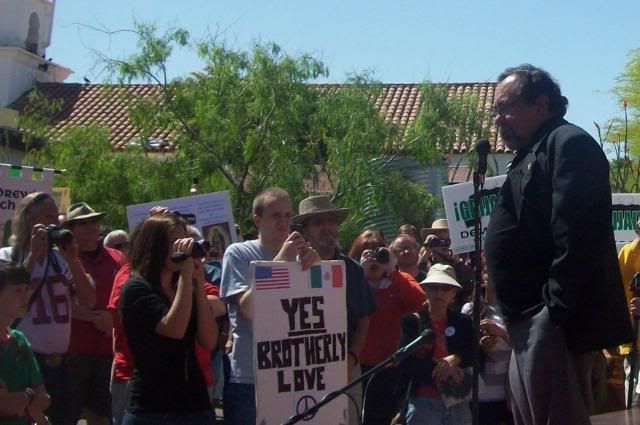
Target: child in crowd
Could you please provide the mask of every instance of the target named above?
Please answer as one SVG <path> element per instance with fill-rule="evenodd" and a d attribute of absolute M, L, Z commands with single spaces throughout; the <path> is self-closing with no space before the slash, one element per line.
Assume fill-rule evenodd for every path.
<path fill-rule="evenodd" d="M 29 304 L 31 292 L 29 288 L 30 276 L 26 269 L 13 263 L 0 260 L 0 325 L 2 330 L 0 334 L 0 425 L 18 425 L 31 423 L 41 425 L 49 423 L 44 411 L 49 405 L 49 396 L 46 391 L 38 365 L 29 343 L 23 333 L 10 327 L 12 321 L 25 315 Z"/>

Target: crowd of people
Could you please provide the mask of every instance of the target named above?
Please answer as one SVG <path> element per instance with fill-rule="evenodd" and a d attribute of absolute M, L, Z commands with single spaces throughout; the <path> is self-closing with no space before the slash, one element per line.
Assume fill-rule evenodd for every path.
<path fill-rule="evenodd" d="M 338 259 L 345 262 L 349 381 L 374 367 L 396 351 L 403 340 L 413 340 L 426 325 L 435 329 L 436 339 L 421 349 L 414 362 L 404 369 L 390 366 L 350 392 L 350 423 L 389 424 L 406 403 L 408 423 L 422 423 L 431 414 L 448 412 L 440 400 L 441 384 L 449 380 L 462 381 L 470 365 L 471 323 L 468 314 L 460 314 L 471 290 L 472 272 L 468 258 L 451 254 L 446 220 L 440 219 L 420 234 L 426 238 L 421 244 L 415 226 L 403 225 L 389 243 L 380 230 L 365 228 L 347 250 L 338 245 L 338 227 L 350 211 L 334 207 L 327 196 L 312 196 L 302 201 L 295 216 L 287 191 L 273 187 L 256 196 L 252 210 L 258 238 L 230 245 L 221 258 L 210 258 L 210 248 L 196 227 L 178 213 L 155 207 L 129 238 L 125 231 L 114 231 L 102 238 L 106 216 L 82 202 L 70 206 L 60 223 L 54 199 L 43 193 L 27 195 L 14 214 L 12 246 L 0 250 L 0 314 L 7 332 L 2 343 L 12 348 L 2 354 L 2 381 L 4 393 L 0 393 L 0 423 L 76 424 L 81 417 L 91 424 L 214 424 L 216 400 L 223 406 L 225 424 L 254 424 L 256 415 L 253 358 L 250 265 L 252 260 L 298 261 L 304 270 L 319 261 Z M 488 336 L 508 341 L 503 326 L 488 317 L 482 325 Z M 468 400 L 462 397 L 457 416 L 469 422 Z M 410 389 L 401 385 L 408 372 L 415 373 Z M 25 356 L 14 355 L 21 349 Z"/>
<path fill-rule="evenodd" d="M 296 214 L 286 190 L 269 187 L 254 198 L 252 216 L 258 236 L 221 249 L 208 244 L 188 216 L 156 206 L 130 236 L 122 230 L 104 235 L 105 215 L 82 202 L 71 205 L 60 221 L 55 201 L 46 193 L 31 193 L 18 204 L 12 224 L 11 246 L 0 250 L 0 423 L 71 425 L 83 417 L 90 424 L 147 425 L 216 423 L 215 406 L 221 405 L 226 425 L 256 424 L 251 262 L 258 260 L 297 262 L 304 271 L 321 260 L 342 260 L 346 269 L 347 380 L 352 382 L 429 329 L 433 337 L 402 363 L 388 367 L 349 390 L 348 424 L 471 424 L 472 375 L 474 266 L 484 270 L 480 331 L 479 423 L 483 425 L 589 423 L 588 415 L 600 410 L 593 384 L 599 350 L 630 341 L 630 315 L 640 318 L 640 296 L 629 290 L 625 306 L 622 285 L 640 270 L 640 220 L 637 240 L 622 249 L 616 265 L 610 218 L 611 203 L 606 164 L 590 136 L 563 120 L 567 102 L 547 73 L 530 65 L 507 70 L 500 78 L 493 112 L 502 137 L 518 153 L 500 194 L 487 233 L 483 264 L 472 264 L 468 255 L 453 255 L 447 220 L 438 219 L 421 231 L 406 223 L 389 239 L 377 228 L 365 228 L 348 247 L 339 245 L 338 228 L 351 211 L 335 207 L 327 195 L 310 196 L 299 203 Z"/>

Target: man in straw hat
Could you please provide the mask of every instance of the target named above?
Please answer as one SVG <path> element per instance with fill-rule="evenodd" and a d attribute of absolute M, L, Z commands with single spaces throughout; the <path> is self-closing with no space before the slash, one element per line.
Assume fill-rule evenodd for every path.
<path fill-rule="evenodd" d="M 96 284 L 96 302 L 92 310 L 76 304 L 72 305 L 73 317 L 71 327 L 71 336 L 69 348 L 70 357 L 72 393 L 70 409 L 73 423 L 77 423 L 83 409 L 87 418 L 93 423 L 111 423 L 111 402 L 110 383 L 113 346 L 112 339 L 112 314 L 106 309 L 113 285 L 114 276 L 126 262 L 123 255 L 120 251 L 104 247 L 99 243 L 100 231 L 100 224 L 105 213 L 96 211 L 84 202 L 78 202 L 68 208 L 63 226 L 72 232 L 79 248 L 79 258 L 85 270 Z"/>
<path fill-rule="evenodd" d="M 365 278 L 361 266 L 355 261 L 340 253 L 338 249 L 338 227 L 348 215 L 349 209 L 335 207 L 328 196 L 320 195 L 306 198 L 299 203 L 299 215 L 294 216 L 291 220 L 294 225 L 301 225 L 304 236 L 318 253 L 323 260 L 341 260 L 345 261 L 346 283 L 346 294 L 349 348 L 348 353 L 348 367 L 350 380 L 360 375 L 359 354 L 364 346 L 369 322 L 368 318 L 375 310 L 375 302 L 370 288 Z M 361 410 L 362 397 L 361 386 L 357 385 L 350 392 L 358 404 L 357 411 Z M 349 402 L 349 423 L 357 423 L 358 416 L 354 404 Z"/>
<path fill-rule="evenodd" d="M 297 256 L 304 270 L 320 259 L 317 253 L 298 232 L 290 232 L 290 220 L 293 212 L 288 193 L 280 188 L 267 188 L 253 200 L 253 212 L 252 219 L 258 230 L 258 239 L 231 244 L 224 253 L 220 291 L 220 299 L 227 303 L 232 334 L 232 349 L 229 355 L 230 369 L 229 380 L 224 389 L 224 401 L 225 425 L 256 425 L 255 384 L 253 357 L 252 313 L 251 308 L 252 291 L 249 287 L 250 281 L 250 263 L 255 260 L 278 261 L 296 261 Z"/>

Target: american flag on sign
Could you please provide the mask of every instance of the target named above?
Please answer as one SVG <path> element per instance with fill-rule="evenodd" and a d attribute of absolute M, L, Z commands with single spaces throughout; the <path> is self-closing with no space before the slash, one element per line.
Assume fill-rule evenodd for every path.
<path fill-rule="evenodd" d="M 256 290 L 283 289 L 290 288 L 290 279 L 288 267 L 284 266 L 256 266 L 255 271 Z"/>

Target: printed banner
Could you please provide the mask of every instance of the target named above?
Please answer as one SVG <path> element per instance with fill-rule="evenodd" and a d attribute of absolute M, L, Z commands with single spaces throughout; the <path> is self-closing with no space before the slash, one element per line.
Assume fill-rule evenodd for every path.
<path fill-rule="evenodd" d="M 632 241 L 637 237 L 635 231 L 637 222 L 640 215 L 640 194 L 636 193 L 630 194 L 624 194 L 616 193 L 612 195 L 612 223 L 617 247 L 620 249 L 623 245 Z"/>
<path fill-rule="evenodd" d="M 196 222 L 195 226 L 201 229 L 204 239 L 210 241 L 213 249 L 217 251 L 220 257 L 227 247 L 232 243 L 236 242 L 235 222 L 233 217 L 229 193 L 228 191 L 221 191 L 204 194 L 127 206 L 127 214 L 129 229 L 131 233 L 138 224 L 148 217 L 151 208 L 157 206 L 164 207 L 185 214 L 194 214 Z"/>
<path fill-rule="evenodd" d="M 442 187 L 443 201 L 448 222 L 452 251 L 457 254 L 475 251 L 474 233 L 475 202 L 473 198 L 473 182 L 468 182 Z M 501 176 L 491 177 L 486 179 L 481 195 L 480 211 L 482 234 L 482 246 L 484 246 L 484 238 L 491 214 L 495 205 L 499 191 L 506 178 L 506 174 Z"/>
<path fill-rule="evenodd" d="M 34 192 L 45 192 L 51 195 L 54 174 L 54 170 L 50 169 L 45 169 L 41 172 L 34 171 L 32 167 L 26 167 L 14 168 L 9 164 L 0 164 L 0 221 L 2 225 L 0 228 L 2 244 L 4 246 L 8 245 L 8 239 L 11 234 L 11 224 L 15 210 L 19 202 L 27 195 Z"/>
<path fill-rule="evenodd" d="M 287 421 L 289 417 L 303 412 L 318 403 L 326 394 L 347 385 L 347 330 L 345 268 L 343 261 L 324 261 L 304 272 L 297 262 L 252 262 L 254 364 L 256 381 L 257 425 L 278 425 Z M 313 415 L 303 419 L 301 423 L 318 425 L 346 423 L 348 397 L 344 396 L 336 399 Z"/>

